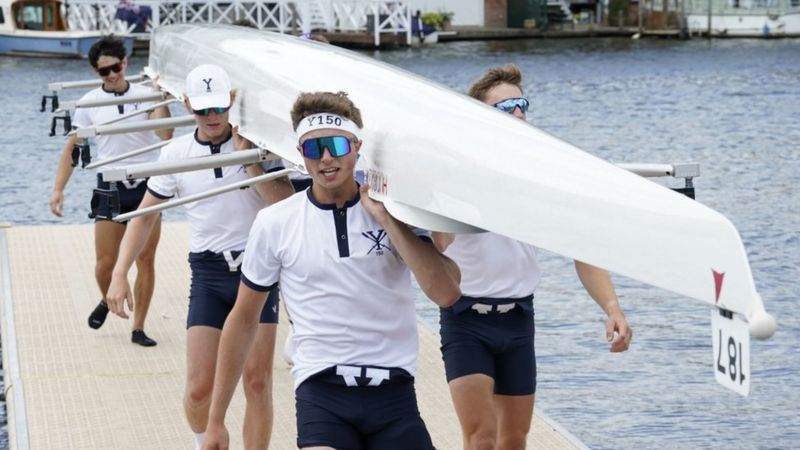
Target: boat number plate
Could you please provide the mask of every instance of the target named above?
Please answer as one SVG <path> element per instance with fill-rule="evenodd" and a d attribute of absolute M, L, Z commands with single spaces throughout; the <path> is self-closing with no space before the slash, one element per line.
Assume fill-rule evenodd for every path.
<path fill-rule="evenodd" d="M 712 308 L 712 334 L 714 361 L 713 365 L 716 379 L 720 384 L 744 396 L 749 395 L 751 374 L 750 369 L 750 334 L 748 324 L 738 315 L 716 308 Z"/>
<path fill-rule="evenodd" d="M 367 177 L 367 182 L 369 185 L 370 190 L 381 195 L 388 195 L 388 177 L 384 173 L 374 169 L 369 169 Z"/>

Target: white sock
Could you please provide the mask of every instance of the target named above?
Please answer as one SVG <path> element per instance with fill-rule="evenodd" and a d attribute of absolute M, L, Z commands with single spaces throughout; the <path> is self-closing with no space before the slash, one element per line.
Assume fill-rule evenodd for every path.
<path fill-rule="evenodd" d="M 195 450 L 201 450 L 203 445 L 205 436 L 205 432 L 200 432 L 202 433 L 194 433 L 195 437 L 196 447 L 195 445 Z"/>

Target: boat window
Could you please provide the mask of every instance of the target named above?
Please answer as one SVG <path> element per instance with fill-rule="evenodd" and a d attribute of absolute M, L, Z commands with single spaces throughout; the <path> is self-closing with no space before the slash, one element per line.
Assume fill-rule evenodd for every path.
<path fill-rule="evenodd" d="M 50 3 L 48 3 L 45 7 L 45 11 L 46 29 L 49 30 L 53 29 L 54 21 L 54 13 L 53 8 L 54 4 Z"/>
<path fill-rule="evenodd" d="M 23 18 L 25 25 L 26 29 L 39 30 L 43 28 L 42 8 L 41 5 L 26 5 L 23 10 Z"/>
<path fill-rule="evenodd" d="M 0 7 L 0 24 L 4 24 L 5 22 L 3 9 L 4 8 Z"/>
<path fill-rule="evenodd" d="M 16 17 L 17 27 L 21 29 L 36 30 L 43 30 L 43 9 L 41 4 L 23 4 L 22 6 L 16 9 Z"/>

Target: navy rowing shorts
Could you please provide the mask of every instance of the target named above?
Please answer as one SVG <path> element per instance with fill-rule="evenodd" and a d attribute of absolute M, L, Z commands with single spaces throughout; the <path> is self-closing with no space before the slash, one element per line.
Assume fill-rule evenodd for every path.
<path fill-rule="evenodd" d="M 318 373 L 302 382 L 296 391 L 296 407 L 298 436 L 297 441 L 298 448 L 326 446 L 341 450 L 426 450 L 433 449 L 432 441 L 418 410 L 413 377 L 401 369 L 378 369 L 392 374 L 377 386 L 368 386 L 367 367 L 337 366 Z M 351 369 L 361 370 L 361 378 L 350 377 L 351 385 L 341 376 L 336 374 L 337 367 L 347 367 Z M 359 385 L 353 385 L 357 379 Z"/>
<path fill-rule="evenodd" d="M 118 214 L 123 214 L 137 210 L 139 205 L 147 190 L 147 180 L 136 180 L 132 183 L 125 181 L 115 182 L 119 197 L 119 209 Z M 112 220 L 110 219 L 112 211 L 107 197 L 93 195 L 90 207 L 96 215 L 95 221 Z M 97 173 L 97 189 L 110 190 L 110 183 L 102 181 L 102 175 Z M 127 224 L 127 221 L 122 224 Z"/>
<path fill-rule="evenodd" d="M 240 265 L 232 271 L 228 262 L 223 254 L 207 251 L 197 253 L 193 252 L 189 254 L 189 260 L 191 271 L 191 282 L 189 300 L 189 310 L 187 320 L 187 328 L 201 325 L 221 329 L 235 302 L 241 277 Z M 278 323 L 279 288 L 277 287 L 270 291 L 260 317 L 259 323 Z M 241 251 L 231 252 L 233 259 L 237 259 Z"/>
<path fill-rule="evenodd" d="M 464 376 L 479 373 L 493 378 L 495 382 L 495 394 L 517 396 L 534 394 L 536 389 L 536 364 L 534 344 L 535 329 L 532 296 L 521 299 L 476 299 L 464 296 L 453 307 L 440 309 L 440 325 L 441 347 L 448 382 Z"/>

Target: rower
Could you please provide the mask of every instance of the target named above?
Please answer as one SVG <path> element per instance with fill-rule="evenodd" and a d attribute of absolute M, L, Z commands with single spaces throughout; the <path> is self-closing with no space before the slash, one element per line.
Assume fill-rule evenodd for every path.
<path fill-rule="evenodd" d="M 102 298 L 88 318 L 89 328 L 98 329 L 104 324 L 108 311 L 105 299 L 120 243 L 126 231 L 125 224 L 112 221 L 112 216 L 119 212 L 134 211 L 144 195 L 148 180 L 142 179 L 108 183 L 98 173 L 96 190 L 92 196 L 90 217 L 95 220 L 96 279 Z M 131 83 L 124 78 L 128 62 L 124 43 L 119 38 L 105 37 L 96 42 L 89 51 L 89 61 L 96 75 L 102 80 L 102 85 L 82 96 L 81 101 L 122 98 L 130 96 L 150 94 L 149 88 Z M 152 295 L 155 277 L 154 260 L 161 227 L 157 224 L 150 240 L 136 260 L 137 268 L 136 296 L 137 300 L 131 335 L 132 342 L 147 347 L 156 345 L 156 341 L 144 334 L 145 321 Z M 63 216 L 64 196 L 63 192 L 75 166 L 80 162 L 84 168 L 91 159 L 88 144 L 72 132 L 63 148 L 56 173 L 50 204 L 51 213 L 59 217 Z M 153 134 L 149 132 L 137 132 L 96 138 L 96 146 L 99 158 L 109 158 L 155 142 L 155 135 L 164 140 L 172 137 L 172 129 L 162 129 Z M 83 108 L 76 111 L 73 123 L 77 128 L 90 127 L 148 107 L 150 103 L 131 103 L 91 108 Z M 162 106 L 149 113 L 130 117 L 125 122 L 143 122 L 149 118 L 164 118 L 169 116 L 169 110 Z M 131 158 L 126 162 L 137 163 L 155 160 L 158 152 Z M 158 83 L 153 83 L 153 90 L 159 91 Z"/>

